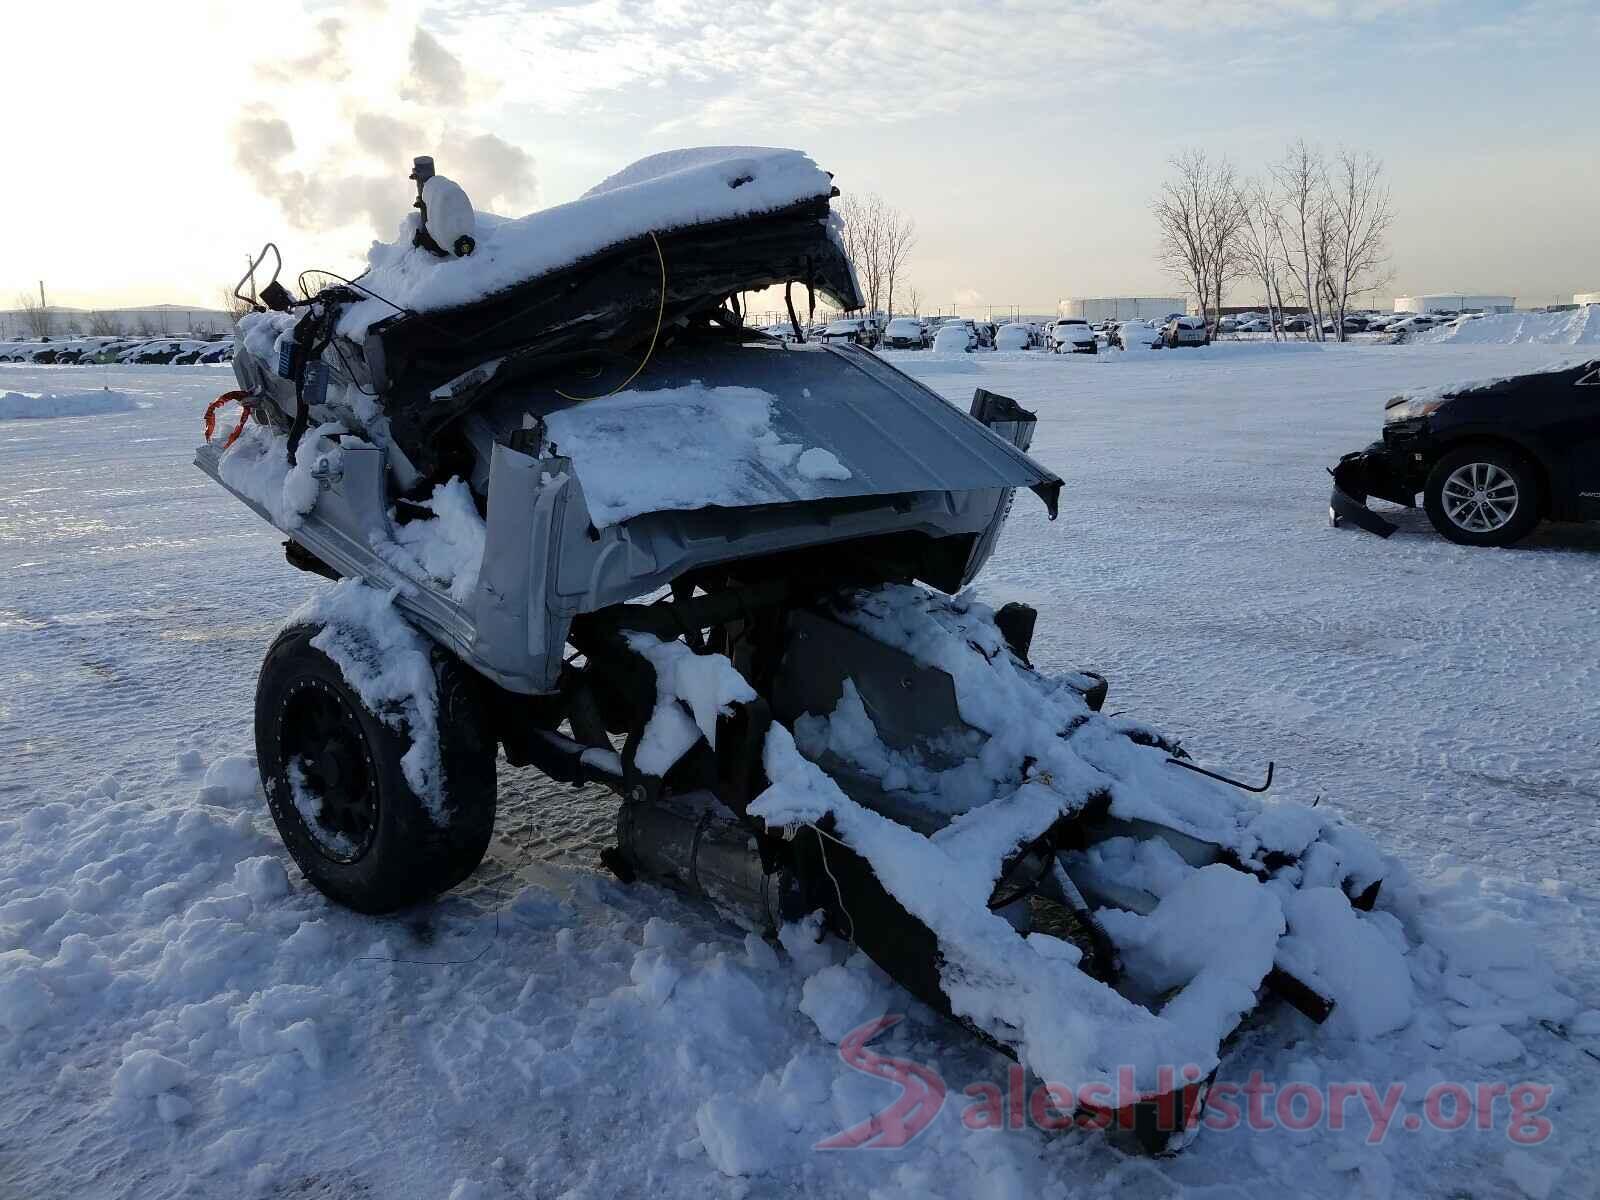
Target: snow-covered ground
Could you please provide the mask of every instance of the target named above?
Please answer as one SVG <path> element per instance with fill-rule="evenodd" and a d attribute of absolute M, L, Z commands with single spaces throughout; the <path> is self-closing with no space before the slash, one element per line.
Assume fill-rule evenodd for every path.
<path fill-rule="evenodd" d="M 1419 1008 L 1407 1029 L 1366 1044 L 1279 1010 L 1241 1036 L 1219 1077 L 1302 1089 L 1292 1117 L 1337 1083 L 1406 1088 L 1380 1145 L 1361 1100 L 1349 1101 L 1347 1129 L 1209 1128 L 1176 1159 L 1126 1157 L 1098 1133 L 965 1129 L 969 1084 L 1008 1085 L 1007 1062 L 924 1014 L 838 945 L 771 947 L 654 887 L 623 887 L 593 869 L 612 806 L 502 765 L 501 814 L 491 858 L 467 887 L 430 909 L 379 921 L 332 909 L 290 867 L 256 791 L 249 724 L 255 671 L 274 629 L 319 582 L 284 565 L 277 535 L 188 465 L 204 402 L 232 384 L 227 368 L 0 367 L 0 391 L 36 396 L 108 386 L 138 407 L 0 425 L 0 1196 L 837 1196 L 1589 1196 L 1597 1190 L 1600 945 L 1600 664 L 1589 648 L 1600 575 L 1600 527 L 1544 527 L 1523 548 L 1488 553 L 1449 545 L 1409 512 L 1392 540 L 1326 528 L 1327 464 L 1376 437 L 1382 398 L 1402 389 L 1541 365 L 1553 346 L 1329 346 L 1235 343 L 1194 351 L 1095 356 L 887 354 L 964 408 L 976 385 L 1012 396 L 1041 415 L 1033 453 L 1069 481 L 1059 523 L 1022 495 L 982 588 L 987 600 L 1025 599 L 1041 609 L 1034 658 L 1046 671 L 1089 665 L 1112 678 L 1109 704 L 1179 735 L 1202 762 L 1250 777 L 1277 761 L 1275 793 L 1337 805 L 1411 866 L 1430 943 L 1409 957 Z M 904 1150 L 816 1151 L 813 1145 L 892 1102 L 902 1089 L 841 1062 L 837 1040 L 881 1012 L 910 1012 L 872 1048 L 928 1067 L 950 1090 L 938 1118 Z M 1449 1083 L 1547 1087 L 1548 1138 L 1511 1140 L 1507 1095 L 1451 1133 L 1423 1094 Z"/>

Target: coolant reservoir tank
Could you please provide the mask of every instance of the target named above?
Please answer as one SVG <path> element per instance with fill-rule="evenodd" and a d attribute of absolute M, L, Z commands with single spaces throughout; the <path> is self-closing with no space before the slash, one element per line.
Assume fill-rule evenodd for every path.
<path fill-rule="evenodd" d="M 440 248 L 457 257 L 469 256 L 475 247 L 475 214 L 468 196 L 460 186 L 446 177 L 434 175 L 422 184 L 421 198 L 426 208 L 426 230 Z"/>

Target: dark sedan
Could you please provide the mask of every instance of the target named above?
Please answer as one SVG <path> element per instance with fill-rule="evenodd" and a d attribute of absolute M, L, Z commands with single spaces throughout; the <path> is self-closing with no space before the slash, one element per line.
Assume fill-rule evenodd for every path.
<path fill-rule="evenodd" d="M 1418 494 L 1434 528 L 1448 540 L 1472 546 L 1507 546 L 1525 537 L 1541 519 L 1560 521 L 1600 520 L 1600 363 L 1599 359 L 1514 377 L 1435 391 L 1402 394 L 1386 402 L 1382 439 L 1362 451 L 1345 455 L 1331 471 L 1335 481 L 1328 515 L 1335 526 L 1346 521 L 1387 538 L 1397 527 L 1365 506 L 1369 496 L 1416 508 Z"/>

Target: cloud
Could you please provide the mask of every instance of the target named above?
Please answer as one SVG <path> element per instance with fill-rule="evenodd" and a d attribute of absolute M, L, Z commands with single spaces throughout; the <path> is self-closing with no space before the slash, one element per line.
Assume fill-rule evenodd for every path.
<path fill-rule="evenodd" d="M 437 106 L 457 106 L 465 101 L 467 93 L 467 75 L 461 61 L 447 50 L 435 37 L 418 26 L 410 46 L 410 79 L 401 92 L 403 98 Z"/>
<path fill-rule="evenodd" d="M 301 15 L 301 24 L 278 29 L 282 47 L 319 39 L 315 52 L 297 58 L 282 51 L 255 75 L 271 87 L 233 126 L 234 161 L 260 194 L 276 204 L 291 227 L 319 233 L 359 226 L 389 238 L 410 210 L 415 188 L 407 178 L 415 154 L 434 154 L 440 172 L 461 182 L 480 208 L 495 205 L 514 212 L 527 210 L 537 198 L 538 182 L 532 155 L 498 135 L 474 126 L 462 108 L 468 96 L 483 93 L 463 63 L 428 32 L 377 0 L 358 0 L 334 16 Z M 360 45 L 361 55 L 346 54 Z"/>
<path fill-rule="evenodd" d="M 344 56 L 344 36 L 347 26 L 343 18 L 329 17 L 318 22 L 314 28 L 321 44 L 309 53 L 300 57 L 282 61 L 272 60 L 258 64 L 255 71 L 259 77 L 270 82 L 288 83 L 312 77 L 338 82 L 350 76 L 350 68 Z"/>
<path fill-rule="evenodd" d="M 419 125 L 385 113 L 359 112 L 352 122 L 352 130 L 356 143 L 366 152 L 380 161 L 395 162 L 407 161 L 425 146 L 425 133 Z"/>
<path fill-rule="evenodd" d="M 528 208 L 537 199 L 537 182 L 532 155 L 491 133 L 469 135 L 447 130 L 439 148 L 440 161 L 447 173 L 460 182 L 479 208 L 498 206 L 513 210 Z"/>

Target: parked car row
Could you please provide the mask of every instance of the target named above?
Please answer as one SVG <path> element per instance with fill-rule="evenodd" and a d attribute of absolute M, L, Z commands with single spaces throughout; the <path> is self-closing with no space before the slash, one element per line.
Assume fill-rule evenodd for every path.
<path fill-rule="evenodd" d="M 98 363 L 149 364 L 166 364 L 221 363 L 232 359 L 234 338 L 211 340 L 166 337 L 153 339 L 142 337 L 88 337 L 57 340 L 0 342 L 0 362 L 65 365 Z"/>

